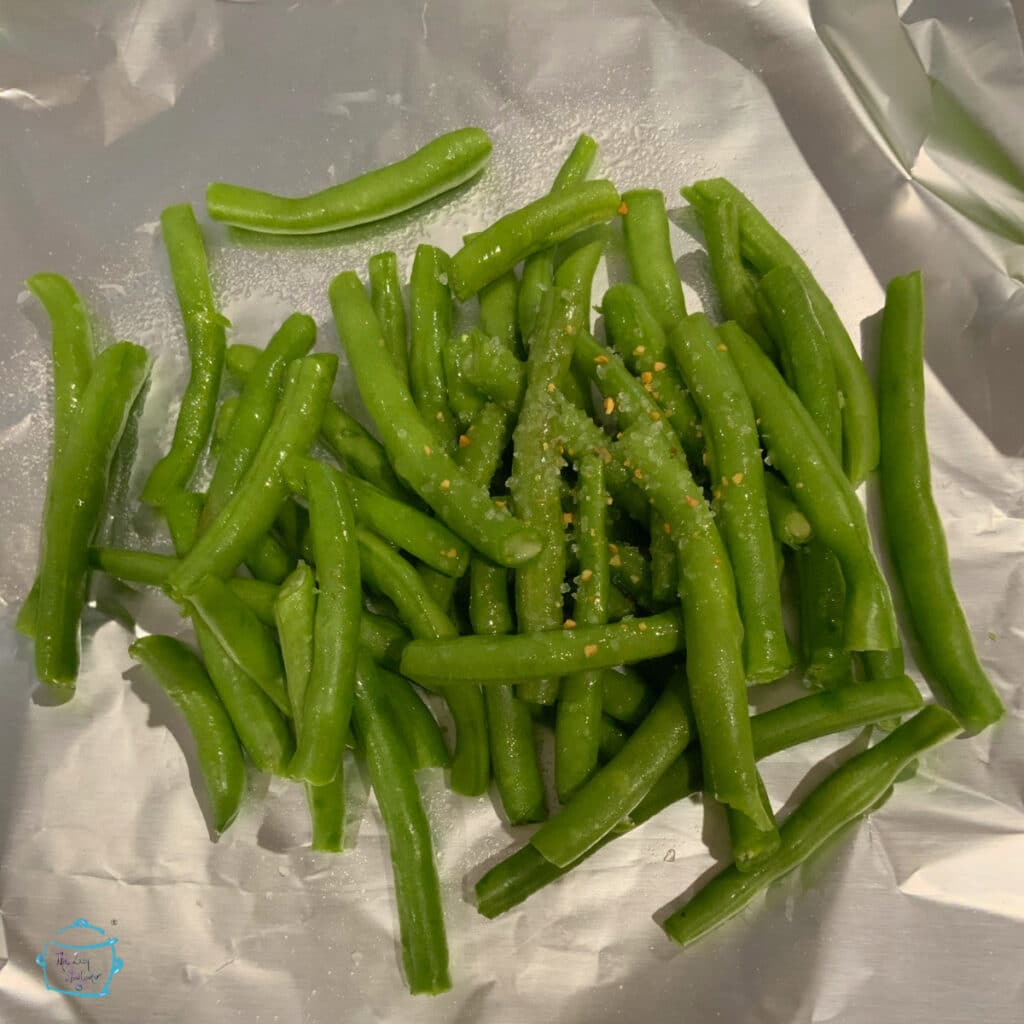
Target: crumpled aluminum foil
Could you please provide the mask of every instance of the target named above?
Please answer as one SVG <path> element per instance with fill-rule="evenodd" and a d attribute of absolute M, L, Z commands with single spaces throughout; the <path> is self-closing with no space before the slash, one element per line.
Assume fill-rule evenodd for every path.
<path fill-rule="evenodd" d="M 1024 374 L 1024 6 L 1004 0 L 602 0 L 482 4 L 458 0 L 363 5 L 317 0 L 269 2 L 8 0 L 0 14 L 0 123 L 5 171 L 0 180 L 0 602 L 0 1020 L 256 1022 L 724 1020 L 734 1022 L 1015 1022 L 1024 1017 L 1024 689 L 1024 420 L 1019 413 Z M 300 790 L 260 779 L 231 833 L 213 845 L 197 802 L 192 747 L 170 705 L 126 657 L 130 629 L 179 629 L 176 613 L 160 598 L 105 585 L 88 617 L 82 677 L 75 700 L 59 706 L 33 682 L 29 646 L 13 634 L 14 612 L 33 575 L 50 429 L 46 323 L 21 283 L 31 271 L 57 269 L 80 285 L 104 340 L 129 336 L 160 355 L 140 431 L 139 465 L 148 467 L 161 449 L 184 373 L 183 340 L 155 224 L 164 204 L 201 198 L 206 182 L 222 178 L 300 194 L 404 154 L 439 132 L 470 122 L 491 131 L 496 153 L 482 181 L 425 211 L 337 238 L 246 243 L 210 227 L 213 279 L 235 339 L 262 343 L 283 315 L 302 308 L 324 325 L 322 346 L 334 347 L 325 290 L 331 275 L 393 246 L 406 270 L 420 240 L 455 248 L 462 234 L 542 192 L 580 130 L 601 142 L 601 170 L 621 187 L 660 186 L 675 209 L 678 262 L 692 307 L 710 306 L 705 261 L 677 188 L 698 177 L 724 173 L 742 186 L 799 247 L 870 354 L 887 277 L 922 266 L 928 294 L 929 424 L 937 498 L 947 526 L 955 578 L 983 660 L 1009 706 L 1007 720 L 978 739 L 958 741 L 929 756 L 889 803 L 696 948 L 680 953 L 651 918 L 707 872 L 724 853 L 722 823 L 690 801 L 664 812 L 501 920 L 486 923 L 467 901 L 480 870 L 521 838 L 500 823 L 490 801 L 454 797 L 437 774 L 422 776 L 444 885 L 455 990 L 435 999 L 408 997 L 400 976 L 387 845 L 374 806 L 353 792 L 354 848 L 340 857 L 311 853 Z M 47 988 L 37 955 L 55 955 L 57 930 L 86 922 L 115 938 L 122 966 L 105 999 L 80 999 Z M 763 769 L 775 807 L 786 806 L 859 739 L 847 734 L 772 757 Z M 108 524 L 117 544 L 166 545 L 154 521 L 136 512 Z M 772 686 L 751 695 L 758 707 L 792 693 Z"/>

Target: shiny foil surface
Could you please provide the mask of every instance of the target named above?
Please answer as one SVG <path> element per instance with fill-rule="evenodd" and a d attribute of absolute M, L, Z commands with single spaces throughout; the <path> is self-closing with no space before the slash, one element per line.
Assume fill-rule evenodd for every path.
<path fill-rule="evenodd" d="M 1024 59 L 1020 0 L 521 0 L 513 5 L 456 0 L 375 1 L 7 0 L 0 8 L 0 677 L 0 1022 L 361 1023 L 375 1021 L 515 1021 L 944 1022 L 999 1024 L 1024 1020 L 1024 415 Z M 48 324 L 22 281 L 41 269 L 68 274 L 94 312 L 99 340 L 134 339 L 158 355 L 126 498 L 104 530 L 113 544 L 168 550 L 160 525 L 135 502 L 145 472 L 166 445 L 187 367 L 181 327 L 156 223 L 164 205 L 190 200 L 202 216 L 205 184 L 220 179 L 300 195 L 404 155 L 440 132 L 467 124 L 482 125 L 494 138 L 493 161 L 479 182 L 383 225 L 300 242 L 239 236 L 205 223 L 215 290 L 236 340 L 260 344 L 296 308 L 317 317 L 323 348 L 337 350 L 326 297 L 331 276 L 393 247 L 406 274 L 419 241 L 455 249 L 463 234 L 542 193 L 581 130 L 601 143 L 599 171 L 620 187 L 658 186 L 670 200 L 674 245 L 690 306 L 716 312 L 697 229 L 677 189 L 694 179 L 723 173 L 744 189 L 800 250 L 871 359 L 886 279 L 922 267 L 927 291 L 928 418 L 936 498 L 946 525 L 954 575 L 981 658 L 1008 705 L 1006 720 L 977 739 L 956 741 L 929 755 L 884 808 L 845 833 L 732 922 L 684 953 L 667 940 L 655 921 L 728 853 L 723 821 L 692 799 L 663 812 L 503 918 L 488 923 L 471 906 L 472 882 L 524 833 L 504 826 L 491 800 L 453 796 L 437 771 L 421 776 L 442 879 L 455 988 L 441 997 L 409 997 L 400 974 L 396 914 L 385 834 L 357 769 L 350 772 L 351 848 L 341 856 L 311 853 L 302 789 L 255 775 L 239 821 L 215 844 L 206 828 L 192 743 L 173 707 L 126 655 L 133 631 L 185 631 L 163 597 L 102 582 L 85 622 L 83 669 L 75 699 L 60 705 L 33 681 L 30 647 L 12 628 L 34 571 L 51 429 Z M 78 998 L 48 989 L 37 958 L 62 928 L 82 920 L 104 929 L 123 965 L 105 998 Z M 850 732 L 771 757 L 763 772 L 775 809 L 784 809 L 864 738 Z M 751 692 L 757 710 L 798 693 L 791 682 Z M 611 251 L 610 274 L 621 273 L 622 252 Z"/>

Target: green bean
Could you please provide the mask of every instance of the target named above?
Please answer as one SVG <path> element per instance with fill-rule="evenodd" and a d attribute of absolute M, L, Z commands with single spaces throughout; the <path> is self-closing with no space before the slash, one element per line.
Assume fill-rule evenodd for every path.
<path fill-rule="evenodd" d="M 924 709 L 873 748 L 852 758 L 815 788 L 785 822 L 781 830 L 781 846 L 777 852 L 747 873 L 740 873 L 735 866 L 725 869 L 665 921 L 664 929 L 680 945 L 688 945 L 737 914 L 772 883 L 798 866 L 847 825 L 868 813 L 886 798 L 905 767 L 929 748 L 948 740 L 957 730 L 957 722 L 941 708 L 929 707 Z"/>
<path fill-rule="evenodd" d="M 297 739 L 301 742 L 306 694 L 314 660 L 314 635 L 317 598 L 314 571 L 301 561 L 281 587 L 275 607 L 275 617 L 284 665 L 287 690 Z M 338 852 L 342 849 L 345 809 L 344 776 L 340 773 L 333 781 L 324 786 L 314 786 L 306 782 L 304 787 L 312 825 L 312 850 Z"/>
<path fill-rule="evenodd" d="M 133 406 L 146 382 L 150 362 L 144 349 L 126 342 L 112 345 L 97 357 L 90 378 L 82 391 L 72 425 L 63 439 L 55 434 L 55 457 L 48 482 L 41 542 L 35 622 L 35 666 L 38 679 L 49 684 L 74 688 L 79 668 L 80 621 L 88 590 L 88 548 L 102 517 L 111 465 Z"/>
<path fill-rule="evenodd" d="M 898 646 L 898 636 L 891 596 L 872 553 L 864 510 L 813 420 L 761 350 L 734 324 L 725 324 L 719 332 L 749 394 L 770 461 L 784 476 L 796 501 L 810 522 L 817 537 L 838 556 L 847 587 L 843 645 L 849 650 L 883 650 Z"/>
<path fill-rule="evenodd" d="M 410 682 L 400 675 L 382 668 L 378 664 L 377 675 L 385 702 L 395 724 L 406 745 L 415 770 L 433 767 L 448 767 L 450 759 L 441 730 L 431 711 Z"/>
<path fill-rule="evenodd" d="M 522 208 L 506 215 L 467 242 L 452 258 L 449 282 L 456 297 L 462 302 L 511 269 L 524 258 L 567 239 L 586 228 L 611 220 L 618 211 L 620 199 L 613 185 L 609 181 L 596 180 L 582 183 L 542 197 Z"/>
<path fill-rule="evenodd" d="M 920 708 L 923 701 L 910 679 L 903 677 L 883 682 L 868 682 L 856 687 L 813 694 L 753 717 L 751 727 L 755 754 L 759 759 L 822 736 L 854 728 Z M 557 868 L 528 844 L 493 867 L 481 878 L 476 887 L 478 911 L 488 917 L 496 917 L 575 867 Z M 639 824 L 687 796 L 700 791 L 702 785 L 700 749 L 692 743 L 659 779 L 630 815 L 633 824 Z M 622 737 L 606 736 L 614 747 Z M 600 849 L 601 843 L 594 847 L 581 860 Z M 604 842 L 616 838 L 612 833 Z"/>
<path fill-rule="evenodd" d="M 231 431 L 222 448 L 208 489 L 200 525 L 201 532 L 221 513 L 240 483 L 269 427 L 277 405 L 288 367 L 292 361 L 306 355 L 316 340 L 316 324 L 311 317 L 296 312 L 285 321 L 258 357 L 242 389 Z"/>
<path fill-rule="evenodd" d="M 184 715 L 195 741 L 200 768 L 211 807 L 213 829 L 219 834 L 226 830 L 237 815 L 245 789 L 245 762 L 234 728 L 207 674 L 196 656 L 177 640 L 169 636 L 150 635 L 132 642 L 129 648 L 130 656 L 145 666 Z"/>
<path fill-rule="evenodd" d="M 191 615 L 202 657 L 213 684 L 244 747 L 259 771 L 281 775 L 295 750 L 291 731 L 283 715 L 259 685 L 239 667 L 199 616 Z M 184 554 L 195 540 L 202 508 L 202 497 L 179 491 L 164 505 L 163 510 L 178 554 Z M 271 626 L 275 622 L 271 611 Z"/>
<path fill-rule="evenodd" d="M 765 831 L 758 829 L 749 818 L 731 808 L 726 807 L 726 813 L 734 862 L 738 872 L 750 872 L 778 851 L 781 844 L 779 833 L 776 829 Z M 772 816 L 773 812 L 769 798 L 763 784 L 759 778 L 759 792 L 766 815 Z"/>
<path fill-rule="evenodd" d="M 224 581 L 212 576 L 201 578 L 190 590 L 187 601 L 192 613 L 204 623 L 227 653 L 247 675 L 252 678 L 285 715 L 291 714 L 280 653 L 272 633 L 259 620 L 249 607 L 234 596 Z"/>
<path fill-rule="evenodd" d="M 527 704 L 516 696 L 513 685 L 486 687 L 484 691 L 492 768 L 501 802 L 510 824 L 516 825 L 543 820 L 547 813 L 544 783 L 540 770 L 535 742 L 533 720 Z M 508 570 L 476 557 L 471 565 L 470 592 L 470 620 L 477 635 L 497 635 L 513 633 L 514 625 L 509 592 Z"/>
<path fill-rule="evenodd" d="M 383 438 L 385 447 L 396 472 L 432 507 L 442 521 L 482 553 L 500 564 L 518 565 L 536 556 L 543 542 L 532 529 L 495 509 L 484 486 L 474 483 L 438 445 L 416 409 L 408 390 L 383 357 L 379 326 L 357 275 L 344 273 L 335 278 L 329 289 L 335 320 L 363 398 Z"/>
<path fill-rule="evenodd" d="M 755 285 L 742 259 L 739 213 L 736 203 L 727 198 L 720 201 L 701 204 L 698 209 L 710 263 L 712 279 L 720 301 L 725 320 L 735 321 L 760 345 L 767 355 L 775 361 L 778 353 L 774 342 L 762 321 L 757 302 Z"/>
<path fill-rule="evenodd" d="M 698 471 L 703 464 L 705 442 L 696 406 L 674 362 L 667 336 L 651 309 L 642 291 L 634 284 L 617 284 L 608 289 L 602 301 L 602 311 L 609 340 L 630 370 L 640 378 L 647 392 L 678 435 L 693 470 Z M 656 409 L 648 414 L 654 416 Z"/>
<path fill-rule="evenodd" d="M 355 722 L 365 754 L 371 782 L 388 836 L 399 916 L 403 965 L 410 992 L 435 994 L 449 989 L 448 956 L 440 891 L 429 825 L 416 784 L 413 765 L 404 744 L 393 725 L 373 663 L 364 655 L 359 658 L 354 705 Z"/>
<path fill-rule="evenodd" d="M 843 396 L 842 413 L 844 450 L 843 463 L 848 478 L 854 487 L 858 486 L 878 464 L 879 441 L 876 405 L 870 381 L 849 335 L 831 303 L 805 263 L 792 247 L 768 222 L 745 195 L 724 179 L 713 179 L 682 190 L 684 196 L 699 209 L 708 203 L 730 199 L 737 207 L 740 225 L 742 255 L 762 274 L 779 265 L 788 265 L 798 274 L 810 297 L 813 308 L 828 340 L 840 389 Z"/>
<path fill-rule="evenodd" d="M 517 356 L 520 352 L 520 342 L 517 326 L 517 310 L 519 290 L 519 282 L 514 271 L 509 271 L 482 289 L 479 294 L 479 307 L 480 327 L 485 335 L 498 341 L 510 353 Z"/>
<path fill-rule="evenodd" d="M 554 249 L 546 248 L 527 257 L 523 263 L 522 282 L 518 297 L 517 318 L 523 342 L 528 343 L 536 327 L 544 296 L 551 288 L 554 276 L 555 254 Z M 562 192 L 584 182 L 596 158 L 598 147 L 596 142 L 588 135 L 581 135 L 556 175 L 551 190 L 552 194 Z"/>
<path fill-rule="evenodd" d="M 386 544 L 363 528 L 356 529 L 365 583 L 394 601 L 405 624 L 417 639 L 441 640 L 458 637 L 458 630 L 449 617 L 427 591 L 414 567 Z M 456 741 L 451 767 L 451 788 L 464 795 L 479 795 L 486 790 L 490 776 L 490 768 L 483 697 L 478 687 L 441 688 L 456 725 Z M 415 679 L 402 669 L 401 674 Z"/>
<path fill-rule="evenodd" d="M 303 723 L 289 774 L 316 785 L 326 785 L 341 772 L 342 756 L 352 708 L 361 613 L 361 560 L 351 502 L 340 472 L 322 463 L 310 460 L 305 467 L 305 480 L 319 592 L 314 623 L 314 656 L 303 708 Z"/>
<path fill-rule="evenodd" d="M 609 544 L 609 566 L 611 583 L 631 597 L 644 607 L 650 608 L 653 603 L 653 571 L 648 559 L 639 548 L 621 542 Z"/>
<path fill-rule="evenodd" d="M 281 506 L 289 495 L 282 467 L 291 456 L 306 454 L 317 434 L 337 367 L 337 358 L 332 355 L 313 355 L 295 361 L 289 369 L 287 381 L 270 426 L 239 485 L 219 516 L 199 538 L 167 583 L 173 595 L 187 597 L 192 588 L 203 575 L 227 576 L 236 568 L 256 541 L 270 529 Z"/>
<path fill-rule="evenodd" d="M 511 666 L 517 679 L 564 675 L 593 668 L 609 668 L 668 655 L 683 649 L 682 615 L 676 609 L 655 615 L 625 620 L 603 626 L 582 626 L 506 636 L 470 636 L 432 641 L 416 639 L 403 650 L 401 672 L 409 678 L 445 685 L 471 682 L 483 684 L 506 683 Z"/>
<path fill-rule="evenodd" d="M 170 494 L 186 487 L 193 475 L 209 439 L 214 419 L 225 351 L 225 319 L 215 306 L 202 236 L 190 204 L 167 207 L 161 214 L 161 227 L 183 320 L 190 363 L 189 381 L 182 398 L 170 449 L 154 466 L 143 488 L 141 500 L 158 508 Z"/>
<path fill-rule="evenodd" d="M 888 286 L 882 326 L 879 368 L 882 443 L 881 480 L 885 528 L 898 579 L 906 599 L 912 626 L 920 646 L 919 664 L 928 683 L 949 706 L 965 729 L 974 733 L 997 721 L 1004 713 L 1003 704 L 979 662 L 967 622 L 953 587 L 945 536 L 932 494 L 925 421 L 924 346 L 924 300 L 921 276 L 919 272 L 893 279 Z"/>
<path fill-rule="evenodd" d="M 231 395 L 223 401 L 217 411 L 213 429 L 213 435 L 211 445 L 211 455 L 219 457 L 222 450 L 230 434 L 240 401 L 240 395 Z"/>
<path fill-rule="evenodd" d="M 388 251 L 379 253 L 370 258 L 368 265 L 371 294 L 371 303 L 380 323 L 387 348 L 398 373 L 404 377 L 408 376 L 408 339 L 406 315 L 396 253 Z"/>
<path fill-rule="evenodd" d="M 684 687 L 679 679 L 670 681 L 650 713 L 631 735 L 620 753 L 591 777 L 560 812 L 542 825 L 530 838 L 530 844 L 548 860 L 560 867 L 565 867 L 584 854 L 603 838 L 631 811 L 659 777 L 685 748 L 691 737 L 690 715 Z"/>
<path fill-rule="evenodd" d="M 619 753 L 624 746 L 630 734 L 619 722 L 606 715 L 602 715 L 599 730 L 599 762 L 603 764 L 608 762 Z"/>
<path fill-rule="evenodd" d="M 607 552 L 607 507 L 602 460 L 595 454 L 584 454 L 579 463 L 576 496 L 576 533 L 580 567 L 574 600 L 574 617 L 577 625 L 601 625 L 607 622 L 607 605 L 610 582 Z M 565 803 L 597 771 L 602 699 L 602 679 L 599 670 L 587 670 L 564 678 L 556 713 L 555 740 L 556 744 L 555 765 L 556 788 L 560 802 Z"/>
<path fill-rule="evenodd" d="M 275 531 L 283 547 L 291 557 L 297 558 L 301 552 L 303 539 L 309 528 L 308 511 L 294 500 L 289 500 L 281 507 L 275 520 Z"/>
<path fill-rule="evenodd" d="M 720 351 L 718 337 L 703 313 L 682 320 L 670 337 L 673 353 L 697 403 L 709 442 L 715 513 L 732 564 L 743 631 L 744 662 L 748 680 L 758 683 L 784 677 L 793 664 L 782 618 L 782 604 L 764 485 L 764 472 L 754 413 L 740 378 L 727 353 Z"/>
<path fill-rule="evenodd" d="M 272 234 L 307 235 L 339 230 L 377 221 L 416 207 L 472 179 L 486 164 L 493 149 L 489 137 L 479 128 L 467 127 L 441 135 L 401 160 L 372 170 L 308 196 L 294 198 L 281 196 L 229 183 L 215 182 L 208 186 L 206 194 L 207 210 L 211 218 L 253 231 Z"/>
<path fill-rule="evenodd" d="M 578 250 L 559 267 L 545 323 L 538 327 L 529 349 L 527 368 L 528 383 L 513 438 L 513 468 L 509 490 L 517 515 L 544 536 L 544 547 L 535 559 L 517 570 L 515 584 L 517 622 L 520 633 L 555 628 L 563 621 L 563 599 L 561 590 L 566 570 L 566 552 L 561 497 L 561 455 L 557 441 L 557 418 L 550 393 L 564 377 L 572 360 L 573 344 L 587 299 L 580 281 L 587 281 L 600 252 L 597 244 Z M 553 704 L 559 692 L 557 678 L 534 680 L 522 685 L 518 695 L 532 703 Z"/>
<path fill-rule="evenodd" d="M 797 569 L 799 628 L 803 680 L 808 686 L 832 688 L 852 681 L 852 655 L 844 646 L 844 625 L 846 598 L 846 586 L 842 570 L 834 554 L 821 542 L 813 539 L 794 554 Z"/>
<path fill-rule="evenodd" d="M 671 330 L 687 313 L 681 284 L 672 254 L 664 196 L 660 191 L 652 189 L 638 189 L 622 193 L 623 231 L 631 274 L 633 279 L 645 295 L 656 318 L 665 331 Z"/>
<path fill-rule="evenodd" d="M 651 709 L 658 695 L 658 690 L 647 682 L 634 670 L 625 665 L 615 669 L 605 668 L 599 673 L 602 697 L 602 710 L 618 722 L 633 726 L 637 725 Z"/>
<path fill-rule="evenodd" d="M 773 533 L 780 542 L 795 550 L 806 544 L 813 537 L 813 530 L 808 520 L 800 510 L 786 484 L 777 475 L 765 471 L 764 476 L 768 511 Z"/>
<path fill-rule="evenodd" d="M 356 420 L 334 402 L 328 402 L 324 411 L 320 434 L 322 440 L 351 471 L 393 497 L 409 498 L 409 494 L 396 478 L 381 444 Z M 259 350 L 249 345 L 235 344 L 228 348 L 227 366 L 232 375 L 244 383 L 251 372 L 259 355 Z"/>
<path fill-rule="evenodd" d="M 454 445 L 456 430 L 448 404 L 442 352 L 452 332 L 452 303 L 448 284 L 450 260 L 447 254 L 433 246 L 421 245 L 417 248 L 410 279 L 410 309 L 411 331 L 409 355 L 409 377 L 411 394 L 422 418 L 441 446 L 450 450 Z"/>

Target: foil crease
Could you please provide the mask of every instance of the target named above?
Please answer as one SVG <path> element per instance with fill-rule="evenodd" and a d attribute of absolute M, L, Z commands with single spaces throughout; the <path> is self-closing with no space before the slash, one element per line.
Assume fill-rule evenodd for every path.
<path fill-rule="evenodd" d="M 1019 1021 L 1024 1013 L 1024 688 L 1024 421 L 1019 412 L 1024 373 L 1024 60 L 1020 0 L 650 0 L 524 0 L 512 6 L 448 0 L 360 5 L 322 0 L 7 2 L 0 14 L 0 237 L 0 644 L 0 1020 L 257 1022 L 725 1020 L 739 1022 Z M 262 344 L 282 317 L 299 308 L 318 318 L 322 347 L 335 348 L 325 289 L 332 275 L 393 247 L 405 272 L 421 240 L 454 249 L 464 233 L 543 192 L 579 131 L 601 142 L 600 170 L 622 189 L 648 184 L 666 191 L 688 304 L 713 309 L 698 232 L 677 191 L 688 180 L 723 173 L 743 187 L 804 253 L 870 361 L 886 279 L 921 266 L 928 290 L 928 415 L 936 496 L 947 528 L 953 572 L 982 659 L 1008 704 L 1007 720 L 978 739 L 957 741 L 928 756 L 885 807 L 846 833 L 735 921 L 683 953 L 665 939 L 655 920 L 726 852 L 722 821 L 688 800 L 611 844 L 579 869 L 494 923 L 471 907 L 472 882 L 525 833 L 503 825 L 491 801 L 451 795 L 437 772 L 422 775 L 446 902 L 454 991 L 433 999 L 408 997 L 401 979 L 386 838 L 358 770 L 352 766 L 350 850 L 338 857 L 311 852 L 301 790 L 256 776 L 239 821 L 214 845 L 204 823 L 191 743 L 166 699 L 126 656 L 131 631 L 181 630 L 176 613 L 161 597 L 103 584 L 86 621 L 82 678 L 75 699 L 60 706 L 33 681 L 30 647 L 13 633 L 14 612 L 33 575 L 50 431 L 47 325 L 22 281 L 38 269 L 64 272 L 80 286 L 104 342 L 124 336 L 151 346 L 159 360 L 139 432 L 139 477 L 163 446 L 185 369 L 183 339 L 156 227 L 161 207 L 189 199 L 201 210 L 203 187 L 217 178 L 302 194 L 406 153 L 439 132 L 471 122 L 487 128 L 496 143 L 492 164 L 479 183 L 383 226 L 300 243 L 248 241 L 207 225 L 215 288 L 236 340 Z M 47 990 L 36 956 L 61 928 L 80 918 L 115 934 L 123 966 L 105 999 L 78 999 Z M 783 809 L 864 739 L 849 733 L 774 756 L 763 767 L 773 805 Z M 106 525 L 112 542 L 167 549 L 157 522 L 135 510 Z M 756 709 L 795 694 L 795 683 L 754 692 Z"/>

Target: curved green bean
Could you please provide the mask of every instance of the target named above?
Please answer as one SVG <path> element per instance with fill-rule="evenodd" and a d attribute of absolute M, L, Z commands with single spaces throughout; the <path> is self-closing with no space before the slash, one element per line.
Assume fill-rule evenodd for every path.
<path fill-rule="evenodd" d="M 378 665 L 376 671 L 387 707 L 396 726 L 406 745 L 415 770 L 433 767 L 447 767 L 451 762 L 442 732 L 432 712 L 408 680 L 396 673 L 388 671 Z"/>
<path fill-rule="evenodd" d="M 209 439 L 214 420 L 226 345 L 225 330 L 227 321 L 217 309 L 212 294 L 206 254 L 200 229 L 190 204 L 167 207 L 161 214 L 161 228 L 182 316 L 190 364 L 189 381 L 183 394 L 170 449 L 154 466 L 142 490 L 141 501 L 159 507 L 174 492 L 185 488 L 193 476 Z"/>
<path fill-rule="evenodd" d="M 194 737 L 201 771 L 211 806 L 213 828 L 218 833 L 224 832 L 237 815 L 245 789 L 245 762 L 239 742 L 227 713 L 201 663 L 191 651 L 174 638 L 153 634 L 137 640 L 129 646 L 129 654 L 146 667 L 183 714 Z"/>
<path fill-rule="evenodd" d="M 1003 704 L 979 662 L 967 622 L 953 587 L 944 530 L 933 499 L 925 424 L 925 393 L 923 364 L 924 304 L 922 279 L 919 272 L 893 279 L 888 286 L 881 335 L 879 370 L 879 386 L 882 444 L 881 481 L 883 515 L 890 549 L 921 651 L 920 664 L 926 679 L 957 716 L 964 728 L 974 733 L 998 720 L 1004 713 Z"/>
<path fill-rule="evenodd" d="M 492 150 L 490 138 L 480 128 L 468 127 L 438 136 L 409 156 L 308 196 L 297 198 L 285 197 L 223 182 L 211 183 L 206 192 L 207 209 L 211 218 L 254 231 L 273 234 L 314 234 L 343 229 L 380 220 L 417 206 L 470 180 L 486 165 Z"/>
<path fill-rule="evenodd" d="M 125 342 L 113 345 L 99 355 L 84 389 L 71 427 L 59 447 L 48 482 L 41 542 L 35 622 L 35 666 L 38 679 L 51 685 L 75 687 L 79 665 L 80 621 L 86 598 L 89 566 L 89 545 L 101 521 L 111 465 L 132 408 L 146 382 L 149 370 L 149 356 L 141 347 Z"/>

